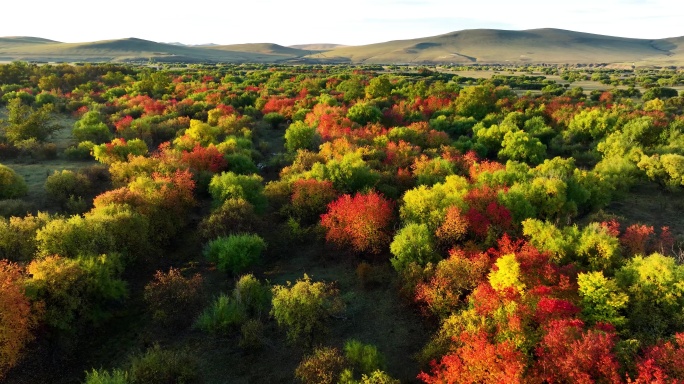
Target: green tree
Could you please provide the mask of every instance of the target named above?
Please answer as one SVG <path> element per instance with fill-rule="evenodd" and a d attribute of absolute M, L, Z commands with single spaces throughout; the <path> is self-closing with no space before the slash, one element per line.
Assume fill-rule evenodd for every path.
<path fill-rule="evenodd" d="M 390 246 L 390 250 L 394 257 L 390 260 L 395 270 L 402 272 L 410 263 L 415 263 L 424 267 L 429 262 L 436 262 L 440 259 L 439 254 L 435 251 L 433 233 L 426 224 L 410 223 L 396 233 Z"/>
<path fill-rule="evenodd" d="M 4 165 L 0 164 L 0 200 L 5 199 L 12 199 L 25 196 L 28 192 L 28 187 L 23 178 L 12 169 Z"/>
<path fill-rule="evenodd" d="M 340 296 L 337 288 L 333 284 L 322 282 L 312 282 L 308 275 L 304 274 L 303 279 L 299 280 L 293 285 L 289 282 L 285 286 L 277 285 L 273 287 L 272 309 L 271 313 L 276 320 L 279 326 L 286 328 L 288 339 L 293 342 L 300 341 L 310 344 L 317 335 L 321 335 L 326 329 L 326 324 L 331 316 L 340 314 L 344 309 L 345 305 Z"/>
<path fill-rule="evenodd" d="M 295 121 L 286 129 L 284 137 L 285 139 L 285 147 L 289 152 L 294 153 L 300 149 L 304 149 L 315 150 L 320 143 L 320 137 L 314 127 L 310 127 L 302 121 Z"/>
<path fill-rule="evenodd" d="M 264 211 L 268 202 L 263 192 L 264 187 L 262 183 L 263 179 L 258 175 L 239 175 L 233 172 L 224 172 L 218 175 L 214 175 L 211 180 L 209 186 L 209 191 L 216 204 L 220 204 L 229 199 L 243 199 L 253 205 L 256 212 L 260 213 Z"/>
<path fill-rule="evenodd" d="M 626 318 L 621 315 L 621 311 L 625 308 L 630 298 L 619 289 L 615 281 L 605 277 L 602 271 L 595 272 L 581 273 L 578 276 L 578 291 L 581 298 L 583 318 L 589 323 L 593 324 L 601 322 L 621 326 L 625 324 Z"/>
<path fill-rule="evenodd" d="M 369 123 L 374 123 L 379 122 L 382 116 L 381 110 L 376 106 L 370 103 L 363 102 L 359 102 L 354 105 L 349 109 L 347 113 L 347 117 L 351 120 L 363 126 Z"/>
<path fill-rule="evenodd" d="M 106 124 L 104 122 L 101 114 L 97 111 L 89 111 L 82 116 L 74 125 L 72 132 L 74 136 L 79 142 L 90 141 L 96 144 L 100 144 L 111 140 L 113 136 Z"/>
<path fill-rule="evenodd" d="M 241 272 L 248 267 L 258 261 L 262 253 L 266 248 L 266 244 L 262 238 L 255 234 L 239 234 L 237 235 L 230 235 L 227 237 L 220 237 L 209 242 L 206 247 L 204 253 L 207 258 L 211 261 L 217 263 L 217 267 L 220 271 L 236 274 Z"/>
<path fill-rule="evenodd" d="M 502 142 L 501 143 L 502 148 L 498 153 L 498 157 L 507 160 L 513 160 L 524 161 L 530 164 L 536 165 L 542 162 L 546 156 L 546 146 L 538 139 L 523 131 L 510 131 L 505 134 Z"/>
<path fill-rule="evenodd" d="M 25 140 L 34 139 L 41 142 L 46 140 L 53 132 L 61 128 L 60 126 L 53 123 L 53 118 L 54 104 L 46 104 L 37 109 L 31 107 L 23 104 L 21 100 L 17 98 L 9 102 L 7 109 L 7 119 L 0 120 L 0 131 L 4 131 L 5 136 L 11 143 L 17 143 Z"/>
<path fill-rule="evenodd" d="M 677 264 L 674 258 L 655 253 L 647 257 L 635 256 L 616 272 L 615 276 L 618 286 L 630 296 L 626 311 L 629 315 L 627 322 L 628 327 L 638 338 L 642 338 L 649 342 L 653 342 L 658 339 L 676 332 L 681 332 L 684 328 L 684 266 Z"/>
<path fill-rule="evenodd" d="M 368 85 L 365 89 L 366 97 L 368 99 L 382 98 L 390 96 L 392 89 L 392 85 L 387 75 L 384 75 L 371 79 Z"/>
<path fill-rule="evenodd" d="M 91 190 L 90 181 L 85 175 L 68 170 L 64 170 L 60 171 L 56 171 L 46 179 L 44 186 L 50 200 L 52 200 L 59 204 L 64 204 L 71 198 L 85 197 Z"/>

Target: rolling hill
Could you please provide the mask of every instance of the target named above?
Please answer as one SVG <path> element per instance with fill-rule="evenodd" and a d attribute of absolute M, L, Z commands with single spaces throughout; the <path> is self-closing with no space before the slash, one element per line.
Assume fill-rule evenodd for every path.
<path fill-rule="evenodd" d="M 134 38 L 83 43 L 64 43 L 33 37 L 0 37 L 0 61 L 19 60 L 46 61 L 136 61 L 152 59 L 156 61 L 179 62 L 333 63 L 399 64 L 443 64 L 452 63 L 469 64 L 480 63 L 484 64 L 503 63 L 518 64 L 537 63 L 560 64 L 625 64 L 680 66 L 684 65 L 684 37 L 661 39 L 635 39 L 600 35 L 555 29 L 540 29 L 519 31 L 484 29 L 458 31 L 436 36 L 405 40 L 399 40 L 360 46 L 342 46 L 335 44 L 316 44 L 298 45 L 287 47 L 271 43 L 251 44 L 191 46 L 160 43 Z"/>
<path fill-rule="evenodd" d="M 417 39 L 393 41 L 362 46 L 338 48 L 311 56 L 312 59 L 325 60 L 330 62 L 381 63 L 508 63 L 551 63 L 555 64 L 596 63 L 655 63 L 671 65 L 684 65 L 684 39 L 680 38 L 654 40 L 622 38 L 554 29 L 544 29 L 516 31 L 480 29 L 459 31 L 437 36 Z"/>

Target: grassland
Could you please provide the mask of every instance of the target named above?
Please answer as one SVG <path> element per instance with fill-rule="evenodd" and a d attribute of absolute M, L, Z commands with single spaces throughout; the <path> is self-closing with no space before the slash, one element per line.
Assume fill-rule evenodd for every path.
<path fill-rule="evenodd" d="M 336 63 L 393 64 L 427 64 L 452 63 L 463 64 L 486 63 L 528 64 L 533 63 L 560 64 L 606 64 L 675 66 L 684 65 L 684 37 L 653 40 L 624 38 L 599 35 L 555 29 L 541 29 L 518 31 L 483 29 L 452 32 L 443 35 L 406 40 L 398 40 L 360 46 L 340 46 L 336 44 L 306 44 L 287 47 L 269 43 L 253 44 L 188 46 L 159 43 L 135 38 L 81 43 L 63 43 L 50 40 L 30 37 L 18 37 L 0 38 L 0 61 L 22 60 L 45 61 L 89 61 L 94 62 L 144 60 L 175 62 L 231 62 L 274 63 L 283 62 Z"/>

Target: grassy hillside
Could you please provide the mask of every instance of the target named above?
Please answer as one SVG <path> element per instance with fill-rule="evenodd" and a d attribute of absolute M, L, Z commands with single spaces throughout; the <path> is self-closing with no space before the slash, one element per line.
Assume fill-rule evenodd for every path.
<path fill-rule="evenodd" d="M 307 44 L 291 45 L 290 48 L 294 48 L 309 51 L 326 51 L 338 48 L 346 47 L 345 45 L 335 44 L 322 43 L 320 44 Z"/>
<path fill-rule="evenodd" d="M 14 37 L 0 38 L 0 60 L 73 61 L 117 61 L 154 59 L 158 61 L 199 62 L 259 62 L 270 63 L 286 61 L 325 63 L 410 64 L 485 63 L 509 63 L 514 64 L 537 63 L 562 64 L 590 63 L 654 65 L 684 65 L 684 36 L 657 40 L 623 38 L 555 29 L 541 29 L 518 31 L 483 29 L 459 31 L 437 36 L 406 40 L 399 40 L 360 46 L 341 46 L 334 44 L 315 44 L 287 47 L 269 43 L 252 44 L 189 46 L 160 43 L 134 38 L 83 43 L 62 43 L 44 39 L 27 37 Z"/>
<path fill-rule="evenodd" d="M 676 60 L 674 51 L 681 50 L 682 39 L 647 40 L 614 37 L 554 29 L 545 29 L 518 31 L 480 29 L 455 32 L 437 36 L 417 39 L 393 41 L 356 47 L 340 48 L 316 55 L 331 61 L 375 63 L 604 63 Z"/>
<path fill-rule="evenodd" d="M 226 47 L 222 49 L 216 46 L 194 47 L 160 43 L 136 38 L 128 38 L 124 39 L 79 43 L 70 43 L 48 42 L 40 44 L 31 42 L 0 45 L 0 60 L 68 61 L 118 61 L 154 59 L 158 61 L 203 62 L 272 62 L 279 61 L 286 57 L 268 52 L 259 52 L 255 49 L 239 52 Z"/>

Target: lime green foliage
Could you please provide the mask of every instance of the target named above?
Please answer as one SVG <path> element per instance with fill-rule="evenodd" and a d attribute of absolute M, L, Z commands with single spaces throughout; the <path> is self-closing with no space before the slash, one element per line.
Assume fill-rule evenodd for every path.
<path fill-rule="evenodd" d="M 7 259 L 13 261 L 30 261 L 34 256 L 37 249 L 36 236 L 36 232 L 52 219 L 47 213 L 39 212 L 36 216 L 30 215 L 23 217 L 12 217 L 8 219 L 0 218 L 0 259 Z"/>
<path fill-rule="evenodd" d="M 382 98 L 390 96 L 392 89 L 392 85 L 388 77 L 389 76 L 379 76 L 370 80 L 369 84 L 365 89 L 366 98 L 369 99 Z"/>
<path fill-rule="evenodd" d="M 307 125 L 302 121 L 295 121 L 286 129 L 284 137 L 285 139 L 285 147 L 289 152 L 294 153 L 300 149 L 308 149 L 312 150 L 316 149 L 320 142 L 320 138 L 315 128 Z"/>
<path fill-rule="evenodd" d="M 567 143 L 580 142 L 587 142 L 599 139 L 605 136 L 613 131 L 617 122 L 617 114 L 613 112 L 598 108 L 590 110 L 584 110 L 574 115 L 569 124 L 568 129 L 562 132 L 564 138 Z"/>
<path fill-rule="evenodd" d="M 598 223 L 591 223 L 582 229 L 577 246 L 576 251 L 579 261 L 594 271 L 609 271 L 620 262 L 621 258 L 619 242 L 617 238 L 609 234 L 607 230 Z"/>
<path fill-rule="evenodd" d="M 424 158 L 415 160 L 414 167 L 414 175 L 416 176 L 418 185 L 423 185 L 430 186 L 445 181 L 446 177 L 455 174 L 455 167 L 452 161 L 441 158 L 437 158 L 431 159 Z"/>
<path fill-rule="evenodd" d="M 636 335 L 652 342 L 659 338 L 684 330 L 684 266 L 676 264 L 675 259 L 655 253 L 647 257 L 635 256 L 616 272 L 616 280 L 619 287 L 629 295 L 629 302 L 626 312 L 630 314 L 627 325 L 630 330 Z"/>
<path fill-rule="evenodd" d="M 528 219 L 522 222 L 523 232 L 529 239 L 531 244 L 541 251 L 549 252 L 553 261 L 560 264 L 564 264 L 568 262 L 573 254 L 576 246 L 576 241 L 579 237 L 579 229 L 575 226 L 568 226 L 560 229 L 553 224 L 536 219 Z"/>
<path fill-rule="evenodd" d="M 98 370 L 93 369 L 92 371 L 86 373 L 85 384 L 127 384 L 131 382 L 128 377 L 128 373 L 125 371 L 119 369 L 115 369 L 111 372 L 102 369 Z"/>
<path fill-rule="evenodd" d="M 135 356 L 131 359 L 130 367 L 128 371 L 129 377 L 131 383 L 160 384 L 174 383 L 185 384 L 202 383 L 198 361 L 190 352 L 162 349 L 159 345 L 155 345 L 143 354 Z"/>
<path fill-rule="evenodd" d="M 253 174 L 259 172 L 257 167 L 250 156 L 244 153 L 233 153 L 225 156 L 225 159 L 228 165 L 228 170 L 235 173 L 245 175 Z"/>
<path fill-rule="evenodd" d="M 368 164 L 364 161 L 361 154 L 357 152 L 351 152 L 345 154 L 340 160 L 336 159 L 332 159 L 325 163 L 315 163 L 311 169 L 309 176 L 319 180 L 327 180 L 332 182 L 336 190 L 347 193 L 357 192 L 375 186 L 380 177 L 378 173 L 371 169 Z"/>
<path fill-rule="evenodd" d="M 350 369 L 345 369 L 342 373 L 340 377 L 339 384 L 400 384 L 400 381 L 393 378 L 385 372 L 380 370 L 376 370 L 368 374 L 363 374 L 360 381 L 353 378 L 353 373 Z"/>
<path fill-rule="evenodd" d="M 502 148 L 498 153 L 498 158 L 513 160 L 525 161 L 531 164 L 538 164 L 542 162 L 546 155 L 546 146 L 538 139 L 523 131 L 510 131 L 505 134 L 502 143 L 501 141 Z"/>
<path fill-rule="evenodd" d="M 74 259 L 69 259 L 55 256 L 33 261 L 26 269 L 32 276 L 27 282 L 27 293 L 33 300 L 41 300 L 46 303 L 45 314 L 45 321 L 54 330 L 68 334 L 73 334 L 77 328 L 77 324 L 90 323 L 97 324 L 109 316 L 107 310 L 109 302 L 123 299 L 127 292 L 125 283 L 118 278 L 123 268 L 120 259 L 117 255 L 84 256 Z"/>
<path fill-rule="evenodd" d="M 376 106 L 370 103 L 360 102 L 350 107 L 347 113 L 347 117 L 352 121 L 357 123 L 361 125 L 365 125 L 369 123 L 375 123 L 379 122 L 382 116 L 381 110 Z"/>
<path fill-rule="evenodd" d="M 12 169 L 4 165 L 0 164 L 0 199 L 11 199 L 25 196 L 28 192 L 28 187 L 24 179 Z"/>
<path fill-rule="evenodd" d="M 345 356 L 347 359 L 358 372 L 364 374 L 370 374 L 385 367 L 384 358 L 375 346 L 370 344 L 366 344 L 354 339 L 350 339 L 345 342 L 344 349 Z"/>
<path fill-rule="evenodd" d="M 129 155 L 136 156 L 141 156 L 147 154 L 148 150 L 147 144 L 142 139 L 135 139 L 128 141 L 117 138 L 106 144 L 95 145 L 92 150 L 93 155 L 96 160 L 104 164 L 111 164 L 117 162 L 124 162 L 128 160 Z"/>
<path fill-rule="evenodd" d="M 489 113 L 494 111 L 495 105 L 497 98 L 493 87 L 489 86 L 473 86 L 471 87 L 466 87 L 461 90 L 458 97 L 455 102 L 455 107 L 458 114 L 466 117 L 471 116 L 479 120 L 483 118 Z"/>
<path fill-rule="evenodd" d="M 73 136 L 79 141 L 77 142 L 90 141 L 99 144 L 106 142 L 112 139 L 113 136 L 106 124 L 104 122 L 103 117 L 98 111 L 89 111 L 82 116 L 81 119 L 76 122 L 72 131 Z"/>
<path fill-rule="evenodd" d="M 72 160 L 81 160 L 92 159 L 92 152 L 93 148 L 96 144 L 90 141 L 81 141 L 78 145 L 69 147 L 64 150 L 64 153 L 67 159 Z"/>
<path fill-rule="evenodd" d="M 91 192 L 90 180 L 85 175 L 68 170 L 63 170 L 61 171 L 56 171 L 46 179 L 45 185 L 45 189 L 49 198 L 59 204 L 63 204 L 71 197 L 83 197 Z"/>
<path fill-rule="evenodd" d="M 258 320 L 266 315 L 271 299 L 271 293 L 267 284 L 263 284 L 256 279 L 253 275 L 249 274 L 241 277 L 238 281 L 231 295 L 222 294 L 217 297 L 211 305 L 204 310 L 195 323 L 195 327 L 207 332 L 218 333 L 227 333 L 246 323 L 249 320 Z"/>
<path fill-rule="evenodd" d="M 498 152 L 502 149 L 502 146 L 505 136 L 511 133 L 519 132 L 519 128 L 511 123 L 494 124 L 488 127 L 485 127 L 484 123 L 480 122 L 473 127 L 473 136 L 477 143 L 481 145 L 487 149 L 487 153 L 492 155 Z"/>
<path fill-rule="evenodd" d="M 149 250 L 149 222 L 148 218 L 135 211 L 129 206 L 113 204 L 103 207 L 96 208 L 84 216 L 72 216 L 68 218 L 57 218 L 49 222 L 37 232 L 36 237 L 38 248 L 38 255 L 42 256 L 57 255 L 74 258 L 81 254 L 95 254 L 115 252 L 121 252 L 128 260 Z"/>
<path fill-rule="evenodd" d="M 278 325 L 286 329 L 288 339 L 293 342 L 300 341 L 310 344 L 316 336 L 321 336 L 326 329 L 326 322 L 331 316 L 340 314 L 345 306 L 339 295 L 339 291 L 331 283 L 317 282 L 312 282 L 308 275 L 304 274 L 303 279 L 299 280 L 293 285 L 289 282 L 285 286 L 277 285 L 272 288 L 273 295 L 271 315 L 277 320 Z"/>
<path fill-rule="evenodd" d="M 437 262 L 441 258 L 434 248 L 434 240 L 433 233 L 426 224 L 409 223 L 396 234 L 390 246 L 390 250 L 394 257 L 390 260 L 396 271 L 403 271 L 409 264 L 414 263 L 423 266 L 430 262 Z"/>
<path fill-rule="evenodd" d="M 684 186 L 684 156 L 677 154 L 666 154 L 660 155 L 656 154 L 652 156 L 642 155 L 640 160 L 637 165 L 641 170 L 645 171 L 647 176 L 652 180 L 656 181 L 672 188 L 678 188 Z"/>
<path fill-rule="evenodd" d="M 596 272 L 580 273 L 578 276 L 578 291 L 581 297 L 582 309 L 582 315 L 585 320 L 593 324 L 600 322 L 612 324 L 616 326 L 621 326 L 625 324 L 625 317 L 621 315 L 621 311 L 625 308 L 630 298 L 623 292 L 621 292 L 614 280 L 605 277 L 602 271 Z"/>
<path fill-rule="evenodd" d="M 491 285 L 496 291 L 502 291 L 508 288 L 512 288 L 522 293 L 526 286 L 521 280 L 520 265 L 516 259 L 515 254 L 510 254 L 499 257 L 495 264 L 497 268 L 491 271 L 488 278 Z"/>
<path fill-rule="evenodd" d="M 551 223 L 533 219 L 523 221 L 523 233 L 529 238 L 531 243 L 540 250 L 550 252 L 552 261 L 562 264 L 574 262 L 593 271 L 611 271 L 621 260 L 619 240 L 598 223 L 591 223 L 580 230 L 576 225 L 568 226 L 560 229 Z"/>
<path fill-rule="evenodd" d="M 403 201 L 400 210 L 400 217 L 406 222 L 425 224 L 434 232 L 444 220 L 447 209 L 452 206 L 465 207 L 464 197 L 468 191 L 469 183 L 464 177 L 455 175 L 447 176 L 444 183 L 438 183 L 430 187 L 424 186 L 420 186 L 406 192 L 402 199 Z"/>
<path fill-rule="evenodd" d="M 256 174 L 250 175 L 239 175 L 233 172 L 225 172 L 213 176 L 209 185 L 209 192 L 217 205 L 229 199 L 244 199 L 253 205 L 257 213 L 262 212 L 266 209 L 267 201 L 263 191 L 262 177 Z"/>
<path fill-rule="evenodd" d="M 244 308 L 235 300 L 230 295 L 220 294 L 209 307 L 204 310 L 198 318 L 195 324 L 197 328 L 206 332 L 217 333 L 227 333 L 233 330 L 244 322 L 247 318 Z"/>
<path fill-rule="evenodd" d="M 220 237 L 209 242 L 204 251 L 204 255 L 211 261 L 217 263 L 217 268 L 222 271 L 234 274 L 241 272 L 251 265 L 258 261 L 262 253 L 266 248 L 266 244 L 262 238 L 255 234 L 240 234 L 236 235 L 230 235 L 227 237 Z"/>
<path fill-rule="evenodd" d="M 0 131 L 4 131 L 5 136 L 9 142 L 16 143 L 31 139 L 41 142 L 45 141 L 53 132 L 61 128 L 59 125 L 52 124 L 52 116 L 54 109 L 54 104 L 47 104 L 35 110 L 31 107 L 22 103 L 21 99 L 15 98 L 8 103 L 8 110 L 7 119 L 0 120 Z"/>

